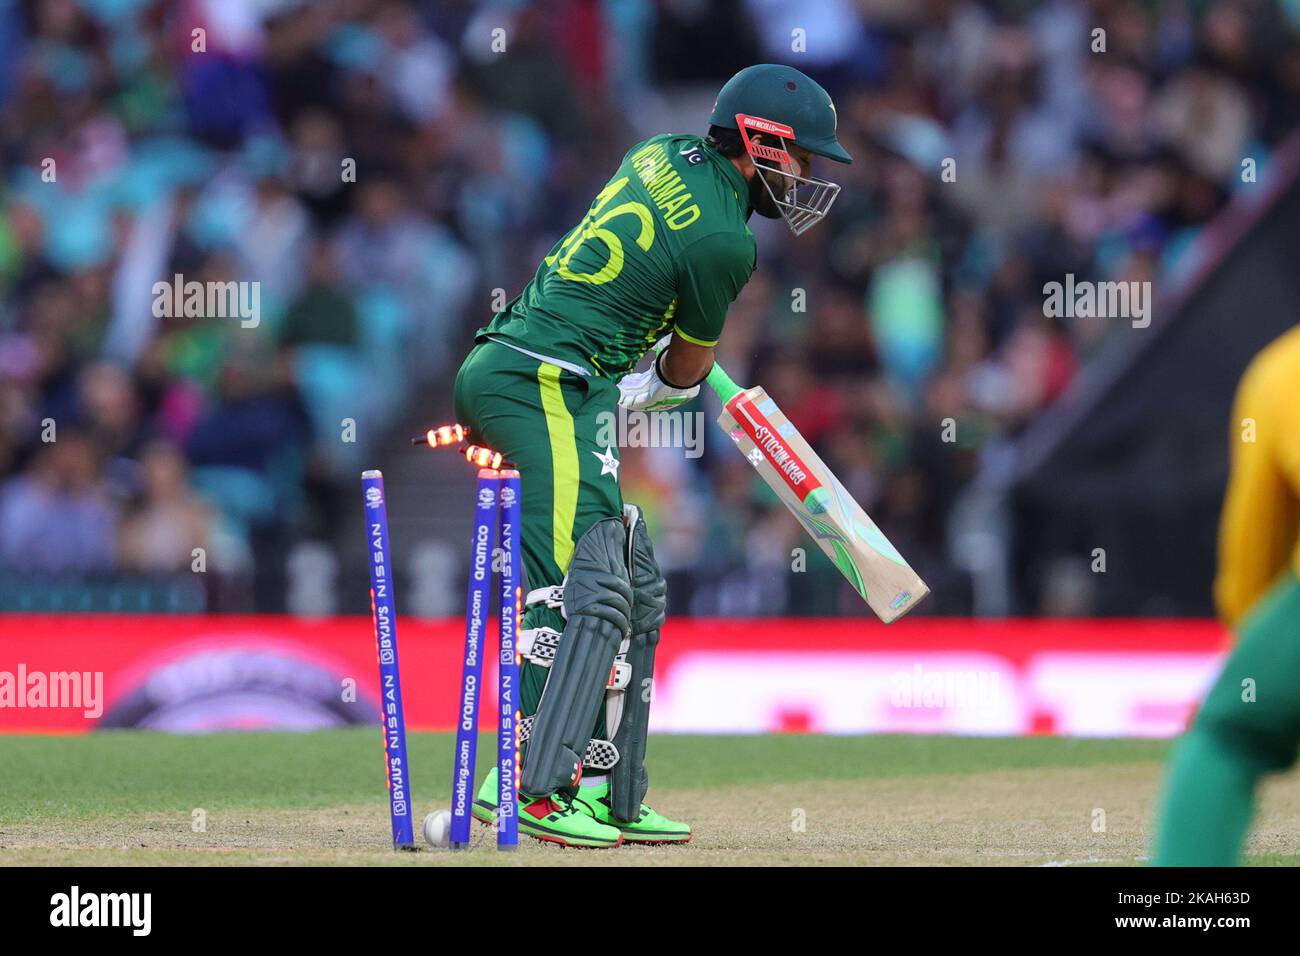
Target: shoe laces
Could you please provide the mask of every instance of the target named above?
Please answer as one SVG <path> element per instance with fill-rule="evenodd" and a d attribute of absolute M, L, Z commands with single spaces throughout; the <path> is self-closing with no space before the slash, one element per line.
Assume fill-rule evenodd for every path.
<path fill-rule="evenodd" d="M 598 797 L 594 802 L 602 805 L 606 811 L 612 812 L 612 801 L 609 795 Z M 634 823 L 639 823 L 643 821 L 651 810 L 646 804 L 641 804 L 639 810 L 638 815 Z M 590 806 L 592 801 L 583 800 L 582 802 Z M 571 799 L 583 799 L 580 797 Z"/>
<path fill-rule="evenodd" d="M 561 816 L 565 816 L 580 812 L 573 807 L 574 797 L 563 791 L 557 791 L 550 795 L 549 799 L 556 808 L 556 812 Z"/>

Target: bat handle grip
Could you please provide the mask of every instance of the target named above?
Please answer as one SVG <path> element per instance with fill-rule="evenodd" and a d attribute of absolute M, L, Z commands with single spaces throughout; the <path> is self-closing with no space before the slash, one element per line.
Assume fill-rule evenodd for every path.
<path fill-rule="evenodd" d="M 715 361 L 706 378 L 708 384 L 722 402 L 726 402 L 743 390 L 728 375 L 721 365 Z"/>

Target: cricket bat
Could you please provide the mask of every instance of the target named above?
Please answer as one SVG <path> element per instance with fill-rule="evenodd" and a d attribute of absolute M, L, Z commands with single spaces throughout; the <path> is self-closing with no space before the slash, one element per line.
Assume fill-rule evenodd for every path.
<path fill-rule="evenodd" d="M 850 494 L 761 387 L 740 388 L 716 362 L 706 380 L 724 405 L 717 423 L 882 621 L 889 624 L 917 605 L 930 590 Z"/>

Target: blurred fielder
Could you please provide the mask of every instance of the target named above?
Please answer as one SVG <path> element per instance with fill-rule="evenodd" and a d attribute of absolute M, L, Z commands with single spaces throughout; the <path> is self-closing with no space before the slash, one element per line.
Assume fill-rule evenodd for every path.
<path fill-rule="evenodd" d="M 1251 442 L 1238 432 L 1233 442 L 1231 471 L 1220 531 L 1219 572 L 1215 588 L 1220 615 L 1239 640 L 1206 698 L 1190 731 L 1177 743 L 1169 769 L 1155 855 L 1156 865 L 1231 866 L 1240 861 L 1260 776 L 1294 766 L 1300 746 L 1300 510 L 1300 326 L 1271 344 L 1255 358 L 1238 387 L 1232 429 L 1254 428 Z"/>
<path fill-rule="evenodd" d="M 690 840 L 690 825 L 665 818 L 642 803 L 648 786 L 645 758 L 655 650 L 664 616 L 666 588 L 638 507 L 622 502 L 617 448 L 597 444 L 599 425 L 618 410 L 666 410 L 694 397 L 711 366 L 729 306 L 756 268 L 756 245 L 747 223 L 750 213 L 784 219 L 798 235 L 827 213 L 839 188 L 810 174 L 814 154 L 847 164 L 852 159 L 837 141 L 835 109 L 825 89 L 794 68 L 767 64 L 744 69 L 724 85 L 714 106 L 708 136 L 662 134 L 633 146 L 580 223 L 553 248 L 524 290 L 482 329 L 455 380 L 456 418 L 521 469 L 523 491 L 523 555 L 530 589 L 521 637 L 523 742 L 519 827 L 532 836 L 568 845 L 609 848 L 622 842 L 679 843 Z M 494 769 L 477 793 L 475 816 L 490 823 L 495 817 L 497 788 Z M 648 371 L 631 371 L 656 342 L 660 347 Z"/>

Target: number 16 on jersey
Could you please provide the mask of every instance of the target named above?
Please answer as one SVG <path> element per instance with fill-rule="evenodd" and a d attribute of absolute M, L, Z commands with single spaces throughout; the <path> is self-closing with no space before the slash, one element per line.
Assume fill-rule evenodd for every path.
<path fill-rule="evenodd" d="M 930 592 L 926 585 L 846 490 L 761 387 L 741 389 L 716 362 L 706 381 L 724 403 L 718 424 L 883 622 L 890 623 L 905 614 Z"/>

